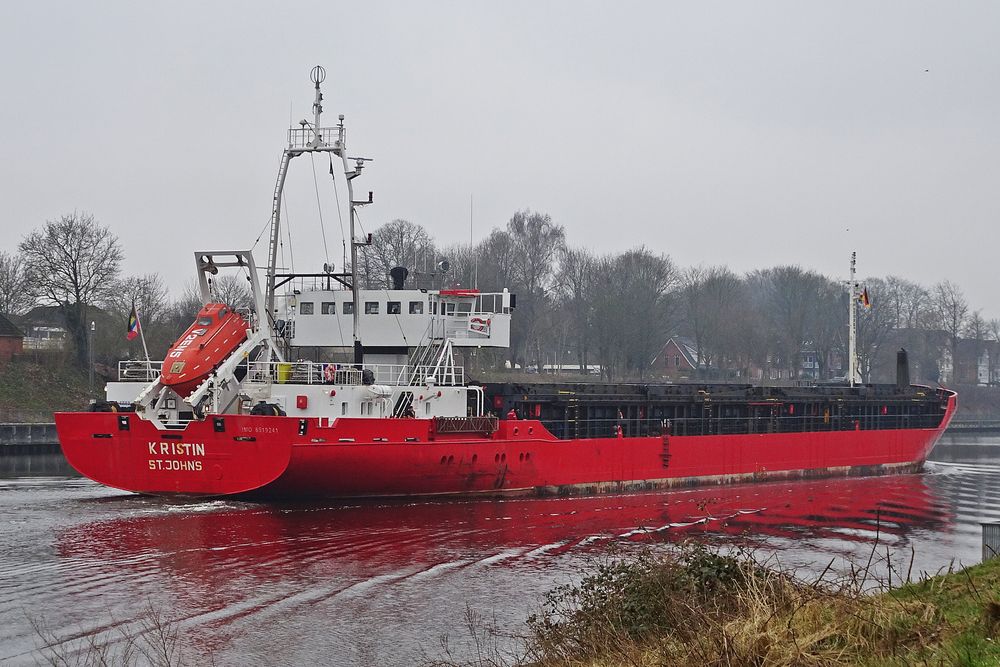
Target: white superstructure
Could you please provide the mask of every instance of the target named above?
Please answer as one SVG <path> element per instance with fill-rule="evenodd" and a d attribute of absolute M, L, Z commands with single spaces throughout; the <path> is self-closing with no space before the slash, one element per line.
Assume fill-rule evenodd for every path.
<path fill-rule="evenodd" d="M 373 348 L 397 347 L 416 347 L 431 338 L 449 338 L 455 347 L 509 347 L 511 294 L 505 291 L 500 293 L 482 293 L 472 290 L 363 290 L 359 291 L 360 314 L 358 335 L 367 352 Z M 288 330 L 287 341 L 291 347 L 321 347 L 352 348 L 352 343 L 353 294 L 347 290 L 331 290 L 313 289 L 300 291 L 288 300 L 286 312 Z"/>
<path fill-rule="evenodd" d="M 465 384 L 464 370 L 455 364 L 453 348 L 508 347 L 514 296 L 507 291 L 487 293 L 466 289 L 360 289 L 352 272 L 335 274 L 330 266 L 315 274 L 280 274 L 275 267 L 282 194 L 290 160 L 306 152 L 328 152 L 342 158 L 349 190 L 352 266 L 357 266 L 357 247 L 371 241 L 354 238 L 355 207 L 372 203 L 371 192 L 367 201 L 354 201 L 352 184 L 369 158 L 348 157 L 343 115 L 335 128 L 321 128 L 323 69 L 316 67 L 311 78 L 315 85 L 314 120 L 289 131 L 289 146 L 284 150 L 275 189 L 266 288 L 262 291 L 251 252 L 229 250 L 194 253 L 204 304 L 215 303 L 211 284 L 221 268 L 241 271 L 250 282 L 254 307 L 242 315 L 248 325 L 246 340 L 202 378 L 195 389 L 179 394 L 159 377 L 164 362 L 126 361 L 119 364 L 119 381 L 107 384 L 108 402 L 132 405 L 137 413 L 164 429 L 183 429 L 190 421 L 204 419 L 209 415 L 238 414 L 264 409 L 296 416 L 334 420 L 340 417 L 460 417 L 484 415 L 483 389 Z M 406 270 L 393 269 L 395 287 L 404 287 Z M 196 344 L 205 329 L 195 329 L 190 335 Z M 277 288 L 284 287 L 286 293 L 279 299 Z"/>

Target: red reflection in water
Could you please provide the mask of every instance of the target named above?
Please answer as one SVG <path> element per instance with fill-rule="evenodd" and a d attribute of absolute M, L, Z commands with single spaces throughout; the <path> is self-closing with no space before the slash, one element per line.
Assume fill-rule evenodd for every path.
<path fill-rule="evenodd" d="M 461 586 L 463 568 L 486 563 L 511 568 L 542 568 L 567 554 L 602 548 L 610 540 L 672 540 L 698 533 L 761 536 L 831 537 L 843 540 L 871 540 L 878 531 L 901 536 L 917 527 L 947 530 L 952 520 L 919 474 L 895 477 L 838 479 L 690 489 L 622 496 L 342 505 L 234 505 L 227 502 L 151 506 L 157 514 L 84 524 L 61 533 L 58 546 L 61 557 L 95 562 L 99 568 L 134 581 L 150 582 L 179 621 L 204 630 L 195 639 L 206 653 L 225 645 L 229 626 L 277 605 L 297 609 L 305 605 L 326 604 L 368 582 L 387 579 L 396 582 L 436 567 L 448 567 Z"/>
<path fill-rule="evenodd" d="M 59 543 L 62 556 L 124 559 L 153 554 L 167 570 L 197 579 L 211 572 L 220 558 L 241 563 L 244 573 L 270 579 L 283 574 L 268 566 L 275 561 L 296 560 L 322 550 L 338 560 L 370 565 L 397 565 L 435 559 L 461 551 L 577 542 L 586 538 L 641 537 L 697 531 L 775 535 L 831 534 L 848 539 L 862 539 L 877 526 L 885 533 L 901 534 L 916 526 L 940 528 L 949 518 L 919 474 L 893 477 L 822 480 L 704 488 L 643 494 L 566 498 L 539 498 L 403 504 L 244 506 L 236 510 L 224 503 L 163 506 L 169 511 L 151 516 L 103 521 L 76 527 L 62 534 Z"/>

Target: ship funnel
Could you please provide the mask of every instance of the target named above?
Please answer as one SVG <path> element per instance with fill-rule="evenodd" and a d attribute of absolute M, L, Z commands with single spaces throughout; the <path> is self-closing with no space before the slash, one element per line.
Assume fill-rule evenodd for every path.
<path fill-rule="evenodd" d="M 901 348 L 897 353 L 896 384 L 897 390 L 902 391 L 906 391 L 910 385 L 910 377 L 908 359 L 908 354 L 905 348 Z"/>
<path fill-rule="evenodd" d="M 400 290 L 404 289 L 404 283 L 408 275 L 408 271 L 405 267 L 397 266 L 390 270 L 390 277 L 391 277 L 394 290 Z"/>

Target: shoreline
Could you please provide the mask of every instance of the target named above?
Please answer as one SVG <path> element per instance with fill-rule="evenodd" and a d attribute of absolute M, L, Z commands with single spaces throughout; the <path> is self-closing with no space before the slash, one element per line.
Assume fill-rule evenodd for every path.
<path fill-rule="evenodd" d="M 871 575 L 872 563 L 852 563 L 848 575 L 833 575 L 828 568 L 818 577 L 805 578 L 750 549 L 726 552 L 687 541 L 664 552 L 650 551 L 607 561 L 585 572 L 580 584 L 549 590 L 539 612 L 528 619 L 522 654 L 507 664 L 516 667 L 553 667 L 571 664 L 583 667 L 603 667 L 690 664 L 766 664 L 770 665 L 833 664 L 903 665 L 916 664 L 998 664 L 1000 654 L 1000 558 L 912 581 L 907 573 L 890 571 L 888 582 Z M 439 662 L 456 667 L 474 662 Z"/>

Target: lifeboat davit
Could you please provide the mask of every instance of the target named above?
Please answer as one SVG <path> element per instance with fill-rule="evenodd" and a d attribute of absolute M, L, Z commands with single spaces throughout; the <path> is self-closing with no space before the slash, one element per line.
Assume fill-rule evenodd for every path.
<path fill-rule="evenodd" d="M 248 324 L 245 319 L 225 304 L 211 303 L 205 305 L 199 312 L 195 321 L 169 349 L 163 364 L 160 377 L 161 384 L 170 387 L 184 399 L 225 359 L 247 339 Z"/>

